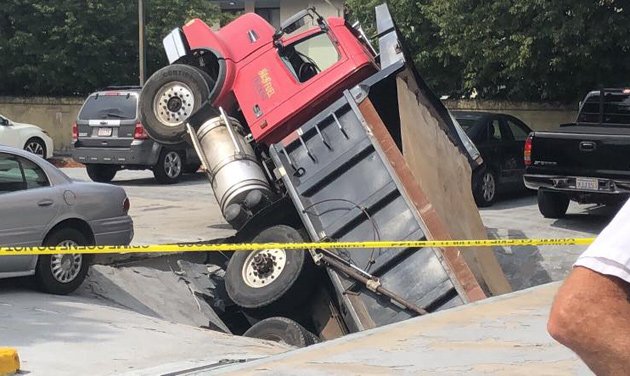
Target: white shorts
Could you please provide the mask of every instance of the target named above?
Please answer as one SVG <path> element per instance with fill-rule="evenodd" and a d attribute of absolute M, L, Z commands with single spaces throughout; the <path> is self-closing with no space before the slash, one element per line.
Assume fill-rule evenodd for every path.
<path fill-rule="evenodd" d="M 630 283 L 630 199 L 621 209 L 609 224 L 589 247 L 577 260 L 574 266 L 580 266 L 585 267 L 599 273 L 618 277 Z"/>

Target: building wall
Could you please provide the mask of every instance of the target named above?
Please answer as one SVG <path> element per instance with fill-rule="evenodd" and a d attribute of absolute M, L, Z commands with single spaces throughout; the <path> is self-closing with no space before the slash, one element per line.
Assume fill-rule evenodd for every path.
<path fill-rule="evenodd" d="M 14 121 L 38 125 L 49 133 L 54 141 L 54 149 L 57 154 L 67 154 L 71 149 L 71 127 L 83 102 L 83 98 L 46 98 L 42 97 L 24 98 L 0 97 L 0 113 Z M 515 102 L 481 101 L 462 100 L 456 101 L 449 100 L 444 102 L 450 110 L 465 110 L 499 112 L 511 114 L 519 118 L 535 130 L 552 130 L 560 124 L 574 122 L 577 115 L 577 105 L 566 105 L 539 103 Z"/>
<path fill-rule="evenodd" d="M 570 105 L 547 103 L 511 102 L 479 100 L 447 100 L 443 102 L 451 110 L 459 110 L 482 111 L 506 113 L 515 116 L 523 121 L 534 130 L 551 130 L 562 124 L 575 122 L 577 116 L 578 104 Z"/>
<path fill-rule="evenodd" d="M 24 98 L 0 97 L 0 113 L 10 119 L 17 122 L 33 124 L 38 126 L 47 131 L 54 141 L 54 151 L 58 154 L 65 154 L 69 152 L 71 148 L 72 136 L 72 125 L 76 118 L 84 99 L 85 98 L 48 98 L 42 97 Z"/>

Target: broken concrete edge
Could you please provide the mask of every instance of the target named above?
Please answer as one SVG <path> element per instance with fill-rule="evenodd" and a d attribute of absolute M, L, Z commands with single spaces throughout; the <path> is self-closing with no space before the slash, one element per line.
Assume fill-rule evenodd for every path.
<path fill-rule="evenodd" d="M 124 267 L 142 260 L 153 259 L 163 257 L 176 257 L 185 254 L 185 252 L 153 252 L 149 253 L 108 253 L 96 254 L 94 259 L 93 264 L 106 265 L 114 267 Z M 186 242 L 177 242 L 180 244 L 219 244 L 236 243 L 235 235 L 230 237 L 218 238 L 210 240 L 205 240 Z M 146 244 L 138 244 L 141 245 L 148 245 Z"/>
<path fill-rule="evenodd" d="M 473 302 L 430 314 L 409 319 L 368 330 L 354 333 L 325 342 L 241 364 L 230 364 L 213 371 L 212 375 L 247 375 L 254 374 L 277 375 L 290 375 L 284 367 L 302 370 L 302 374 L 317 375 L 327 375 L 328 368 L 322 367 L 322 372 L 313 372 L 309 369 L 299 368 L 303 365 L 331 365 L 338 368 L 336 374 L 345 374 L 344 361 L 330 358 L 342 354 L 353 354 L 352 350 L 359 348 L 371 348 L 369 354 L 377 360 L 384 354 L 392 359 L 400 359 L 396 353 L 409 347 L 400 346 L 402 340 L 395 336 L 405 332 L 409 337 L 415 336 L 432 338 L 431 327 L 431 322 L 438 320 L 442 322 L 453 322 L 454 317 L 465 317 L 472 325 L 477 318 L 488 314 L 487 308 L 497 304 L 505 304 L 512 309 L 520 308 L 524 315 L 531 315 L 530 307 L 531 301 L 521 299 L 527 297 L 535 297 L 536 304 L 549 305 L 561 282 L 553 282 Z M 386 344 L 379 341 L 383 335 L 395 338 L 396 344 Z M 407 374 L 425 374 L 427 369 L 415 369 L 411 372 L 397 371 Z M 488 360 L 479 355 L 479 364 L 487 364 Z M 506 362 L 514 361 L 527 367 L 527 363 L 507 358 Z M 511 347 L 527 349 L 511 342 Z M 550 342 L 554 341 L 546 334 L 542 334 Z M 436 360 L 437 364 L 442 361 L 440 356 Z M 386 347 L 388 351 L 378 351 Z M 380 364 L 378 371 L 384 370 Z M 580 363 L 576 356 L 574 362 Z M 488 351 L 494 351 L 492 346 Z M 417 365 L 412 360 L 411 365 Z M 509 321 L 500 321 L 504 324 Z M 515 372 L 519 374 L 526 374 L 521 372 Z"/>
<path fill-rule="evenodd" d="M 0 347 L 0 375 L 10 375 L 14 374 L 19 371 L 20 367 L 20 361 L 17 350 L 15 348 L 5 347 Z"/>

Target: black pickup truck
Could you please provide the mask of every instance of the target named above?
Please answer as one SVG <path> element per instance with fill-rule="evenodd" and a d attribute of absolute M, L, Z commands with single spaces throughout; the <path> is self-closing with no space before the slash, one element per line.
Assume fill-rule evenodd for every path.
<path fill-rule="evenodd" d="M 630 89 L 605 89 L 590 92 L 581 103 L 576 123 L 561 125 L 557 130 L 550 132 L 532 132 L 526 141 L 524 155 L 526 170 L 524 181 L 526 187 L 538 191 L 538 204 L 540 212 L 547 218 L 559 218 L 565 215 L 570 199 L 582 203 L 615 204 L 625 201 L 630 195 Z"/>

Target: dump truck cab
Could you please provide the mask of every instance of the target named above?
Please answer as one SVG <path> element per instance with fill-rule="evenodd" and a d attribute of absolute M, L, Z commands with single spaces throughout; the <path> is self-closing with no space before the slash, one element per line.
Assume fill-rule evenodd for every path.
<path fill-rule="evenodd" d="M 290 18 L 277 30 L 261 17 L 252 13 L 243 15 L 216 32 L 199 19 L 194 19 L 181 28 L 174 30 L 163 40 L 170 64 L 182 63 L 196 66 L 204 70 L 214 82 L 210 98 L 213 105 L 232 113 L 239 110 L 253 137 L 258 143 L 269 144 L 277 142 L 340 96 L 343 90 L 350 88 L 377 71 L 374 52 L 361 34 L 341 18 L 332 17 L 325 20 L 312 9 L 307 9 Z M 306 24 L 311 22 L 317 25 L 304 31 Z"/>

